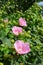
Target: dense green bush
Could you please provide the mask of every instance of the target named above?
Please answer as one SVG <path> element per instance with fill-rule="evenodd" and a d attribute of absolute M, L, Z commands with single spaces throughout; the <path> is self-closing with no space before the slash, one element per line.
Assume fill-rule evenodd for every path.
<path fill-rule="evenodd" d="M 35 1 L 36 0 L 0 0 L 0 8 L 4 10 L 5 12 L 5 9 L 8 14 L 11 13 L 18 11 L 16 10 L 23 11 L 24 11 L 30 7 Z"/>
<path fill-rule="evenodd" d="M 33 6 L 23 13 L 18 11 L 15 13 L 9 15 L 5 12 L 7 11 L 1 10 L 0 11 L 0 65 L 40 65 L 41 61 L 42 63 L 43 55 L 43 21 L 42 17 L 40 13 L 41 7 L 37 6 L 37 4 L 34 4 Z M 19 39 L 30 43 L 31 52 L 27 54 L 23 55 L 21 55 L 17 54 L 14 48 L 13 49 L 14 45 L 14 42 Z M 24 33 L 24 35 L 20 34 L 22 35 L 16 36 L 12 33 L 12 26 L 17 25 L 15 26 L 19 26 L 18 21 L 20 17 L 22 17 L 26 19 L 28 27 L 27 25 L 27 27 L 23 27 Z M 3 20 L 5 19 L 8 18 L 8 22 L 4 22 Z"/>

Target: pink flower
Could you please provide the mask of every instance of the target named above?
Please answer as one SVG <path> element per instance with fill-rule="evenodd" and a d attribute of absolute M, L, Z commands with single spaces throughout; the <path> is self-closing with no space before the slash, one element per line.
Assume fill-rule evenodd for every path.
<path fill-rule="evenodd" d="M 26 54 L 30 52 L 30 47 L 28 43 L 24 43 L 23 41 L 18 40 L 14 43 L 14 47 L 18 54 Z"/>
<path fill-rule="evenodd" d="M 8 20 L 7 18 L 3 20 L 5 23 L 9 21 Z"/>
<path fill-rule="evenodd" d="M 19 25 L 22 26 L 27 26 L 26 20 L 25 19 L 21 17 L 19 20 Z"/>
<path fill-rule="evenodd" d="M 18 36 L 21 32 L 22 34 L 22 28 L 21 27 L 13 26 L 12 31 L 14 34 Z"/>

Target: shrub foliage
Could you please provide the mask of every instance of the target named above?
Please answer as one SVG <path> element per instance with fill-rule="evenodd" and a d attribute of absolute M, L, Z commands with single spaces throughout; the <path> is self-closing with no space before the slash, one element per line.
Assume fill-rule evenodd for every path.
<path fill-rule="evenodd" d="M 36 0 L 0 0 L 0 8 L 4 9 L 4 11 L 5 9 L 8 14 L 11 13 L 18 11 L 16 10 L 23 11 L 24 11 L 28 9 L 35 1 Z"/>
<path fill-rule="evenodd" d="M 33 4 L 35 5 L 31 5 L 33 6 L 31 7 L 23 13 L 19 11 L 15 11 L 17 12 L 12 14 L 11 12 L 9 15 L 6 13 L 6 9 L 5 11 L 4 8 L 0 10 L 0 65 L 37 65 L 42 62 L 43 56 L 43 21 L 42 17 L 40 13 L 41 8 L 38 6 L 36 5 L 38 4 Z M 17 54 L 14 48 L 14 42 L 17 40 L 19 40 L 17 39 L 22 40 L 25 42 L 29 42 L 31 50 L 31 52 L 27 54 L 21 55 Z M 12 32 L 12 27 L 16 25 L 17 26 L 19 26 L 18 21 L 20 17 L 22 17 L 26 19 L 27 23 L 28 26 L 26 27 L 22 27 L 24 32 L 25 33 L 18 36 L 15 36 Z M 3 20 L 7 18 L 8 20 L 8 22 L 4 22 Z M 7 7 L 9 8 L 9 4 Z"/>

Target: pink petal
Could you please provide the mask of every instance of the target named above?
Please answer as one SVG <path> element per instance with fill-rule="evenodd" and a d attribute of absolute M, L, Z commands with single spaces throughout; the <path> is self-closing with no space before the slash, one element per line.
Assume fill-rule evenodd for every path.
<path fill-rule="evenodd" d="M 20 17 L 19 20 L 19 25 L 22 26 L 27 26 L 26 20 L 24 18 Z"/>
<path fill-rule="evenodd" d="M 12 31 L 14 34 L 18 36 L 21 32 L 22 34 L 22 28 L 21 27 L 13 26 Z"/>
<path fill-rule="evenodd" d="M 22 54 L 28 54 L 26 53 L 30 52 L 30 47 L 28 43 L 24 43 L 23 41 L 19 40 L 17 40 L 14 44 L 15 50 L 16 48 L 17 53 Z"/>

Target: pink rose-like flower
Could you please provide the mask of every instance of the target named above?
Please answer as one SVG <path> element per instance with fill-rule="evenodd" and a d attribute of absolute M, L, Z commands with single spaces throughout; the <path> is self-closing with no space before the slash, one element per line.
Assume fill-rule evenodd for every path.
<path fill-rule="evenodd" d="M 9 21 L 8 20 L 7 18 L 3 20 L 5 23 Z"/>
<path fill-rule="evenodd" d="M 22 28 L 21 27 L 13 26 L 12 31 L 14 34 L 18 36 L 21 32 L 22 34 Z"/>
<path fill-rule="evenodd" d="M 26 20 L 24 18 L 20 17 L 19 20 L 19 25 L 22 26 L 27 26 Z"/>
<path fill-rule="evenodd" d="M 30 52 L 30 47 L 28 43 L 24 43 L 23 41 L 18 40 L 14 43 L 14 47 L 18 54 L 26 54 Z"/>

